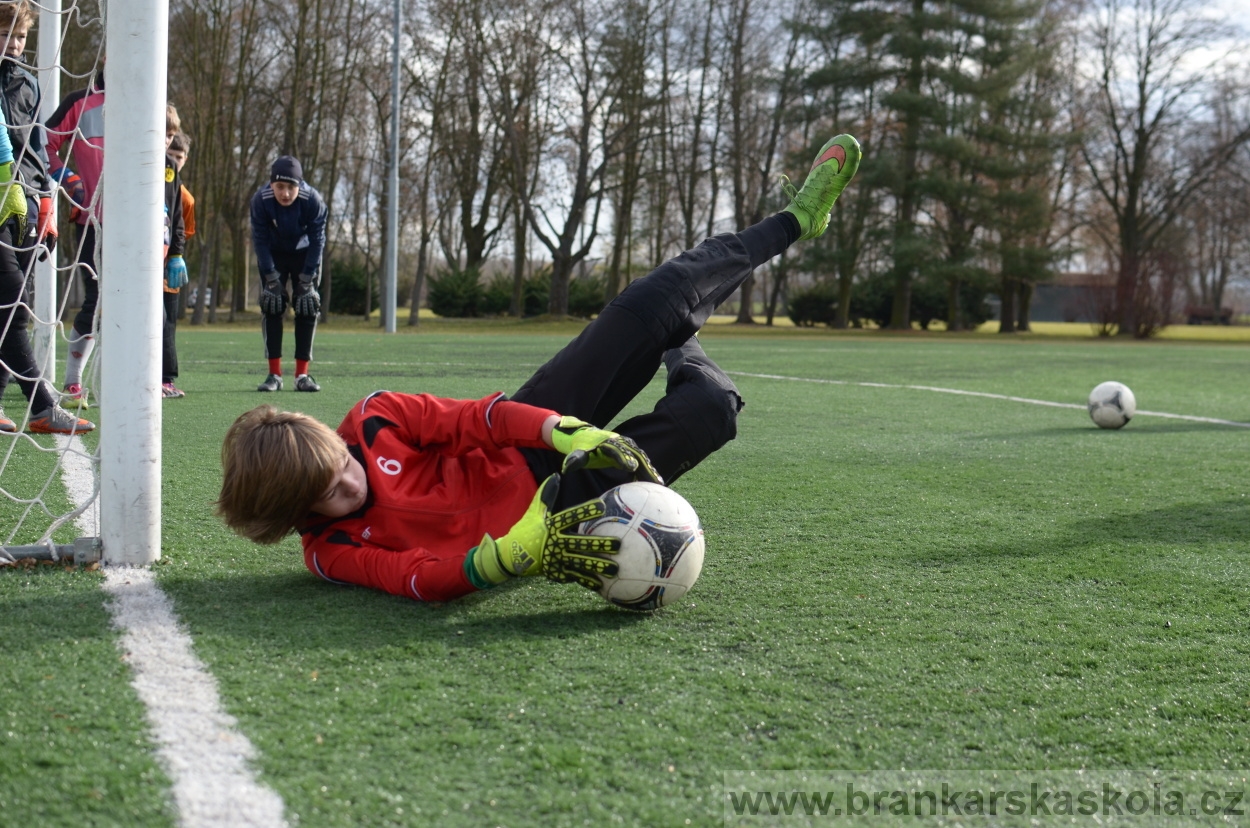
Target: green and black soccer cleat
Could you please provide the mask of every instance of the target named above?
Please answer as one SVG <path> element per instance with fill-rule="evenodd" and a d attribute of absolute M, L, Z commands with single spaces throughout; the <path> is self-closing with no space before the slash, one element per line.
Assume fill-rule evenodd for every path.
<path fill-rule="evenodd" d="M 783 210 L 795 215 L 802 229 L 800 240 L 817 238 L 825 232 L 833 205 L 857 171 L 861 157 L 861 147 L 852 135 L 842 134 L 831 139 L 821 148 L 802 187 L 796 190 L 787 177 L 781 175 L 783 191 L 792 199 Z"/>

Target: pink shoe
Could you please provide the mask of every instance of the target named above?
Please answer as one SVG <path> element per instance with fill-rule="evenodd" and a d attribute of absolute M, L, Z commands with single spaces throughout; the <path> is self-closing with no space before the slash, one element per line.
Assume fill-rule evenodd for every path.
<path fill-rule="evenodd" d="M 63 400 L 71 402 L 78 407 L 89 408 L 88 396 L 79 383 L 71 383 L 64 386 L 62 392 L 62 396 Z"/>

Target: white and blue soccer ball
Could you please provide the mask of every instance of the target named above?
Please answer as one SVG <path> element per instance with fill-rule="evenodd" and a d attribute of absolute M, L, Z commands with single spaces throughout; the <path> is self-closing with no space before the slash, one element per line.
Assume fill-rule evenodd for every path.
<path fill-rule="evenodd" d="M 704 557 L 704 534 L 696 511 L 682 496 L 667 487 L 647 482 L 631 482 L 611 489 L 602 496 L 607 508 L 604 516 L 578 524 L 577 532 L 621 539 L 621 550 L 613 556 L 619 568 L 615 576 L 599 576 L 602 586 L 598 591 L 610 603 L 630 610 L 651 611 L 675 602 L 687 593 L 699 577 Z"/>
<path fill-rule="evenodd" d="M 1123 382 L 1107 381 L 1096 386 L 1091 392 L 1088 399 L 1088 411 L 1091 418 L 1101 429 L 1119 429 L 1128 423 L 1136 412 L 1136 401 L 1133 393 Z"/>

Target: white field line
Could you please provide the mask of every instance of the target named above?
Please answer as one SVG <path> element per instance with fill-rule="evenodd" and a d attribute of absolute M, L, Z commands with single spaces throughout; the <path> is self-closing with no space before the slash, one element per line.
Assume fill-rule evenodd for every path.
<path fill-rule="evenodd" d="M 278 828 L 286 825 L 282 798 L 256 781 L 247 763 L 257 755 L 249 740 L 237 730 L 237 721 L 222 709 L 215 680 L 193 652 L 191 637 L 180 626 L 167 596 L 159 589 L 149 568 L 106 565 L 104 590 L 111 596 L 108 607 L 121 634 L 119 647 L 133 674 L 133 687 L 144 704 L 162 765 L 170 777 L 180 825 L 190 828 Z M 77 438 L 56 438 L 62 451 L 64 484 L 78 507 L 93 495 L 93 467 L 84 444 Z M 78 517 L 77 526 L 84 537 L 98 537 L 97 508 L 91 508 Z"/>
<path fill-rule="evenodd" d="M 737 371 L 727 371 L 729 375 L 762 379 L 820 384 L 924 391 L 1024 403 L 1043 406 L 1081 410 L 1086 410 L 1086 405 L 1048 401 L 1015 396 L 922 385 L 877 383 L 798 377 Z M 1138 410 L 1135 416 L 1149 416 L 1246 428 L 1250 428 L 1250 423 L 1215 418 L 1142 410 Z"/>
<path fill-rule="evenodd" d="M 326 360 L 318 359 L 315 364 L 321 366 L 365 366 L 388 367 L 415 367 L 424 366 L 449 367 L 494 368 L 499 366 L 484 364 L 480 362 L 428 361 L 411 361 L 393 362 L 370 360 L 353 361 L 349 360 Z M 256 365 L 258 360 L 222 360 L 218 359 L 206 360 L 191 360 L 180 360 L 180 364 L 184 363 L 192 365 Z"/>

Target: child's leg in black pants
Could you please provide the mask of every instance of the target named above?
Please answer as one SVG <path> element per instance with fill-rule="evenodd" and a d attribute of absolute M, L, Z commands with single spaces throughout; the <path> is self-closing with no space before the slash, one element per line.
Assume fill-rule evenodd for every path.
<path fill-rule="evenodd" d="M 692 338 L 718 305 L 734 293 L 753 269 L 784 250 L 800 233 L 797 221 L 782 212 L 740 233 L 712 237 L 629 285 L 588 327 L 543 366 L 511 399 L 548 408 L 604 427 L 653 379 L 662 359 L 667 363 L 669 378 L 666 393 L 652 412 L 623 423 L 618 430 L 636 439 L 668 481 L 681 474 L 733 437 L 735 416 L 742 403 L 735 387 Z M 539 466 L 533 452 L 526 452 L 538 476 L 556 457 L 546 458 Z M 561 489 L 577 487 L 571 479 Z"/>
<path fill-rule="evenodd" d="M 663 357 L 667 372 L 666 390 L 651 412 L 628 419 L 614 430 L 631 438 L 642 447 L 667 483 L 671 483 L 735 437 L 737 416 L 744 403 L 734 383 L 704 352 L 698 340 L 692 337 L 680 346 L 666 351 Z"/>
<path fill-rule="evenodd" d="M 18 255 L 13 246 L 18 219 L 12 219 L 0 229 L 0 362 L 15 378 L 31 405 L 31 411 L 37 414 L 53 406 L 56 401 L 47 385 L 43 381 L 32 351 L 27 329 L 29 313 L 24 301 L 25 276 L 19 264 Z"/>
<path fill-rule="evenodd" d="M 164 313 L 164 320 L 162 334 L 162 384 L 173 384 L 179 375 L 178 362 L 175 342 L 177 314 L 179 299 L 179 294 L 162 291 L 162 301 Z"/>

